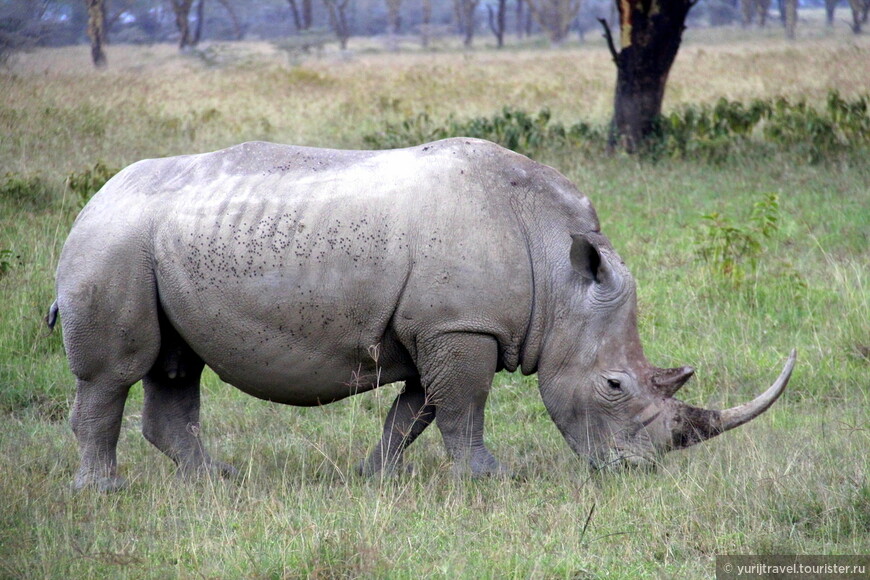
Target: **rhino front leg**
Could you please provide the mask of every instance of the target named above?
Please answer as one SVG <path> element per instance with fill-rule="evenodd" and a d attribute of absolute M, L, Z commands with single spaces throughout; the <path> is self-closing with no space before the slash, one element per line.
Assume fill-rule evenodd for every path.
<path fill-rule="evenodd" d="M 419 379 L 406 381 L 404 388 L 394 401 L 384 424 L 382 439 L 366 460 L 360 464 L 358 470 L 361 475 L 370 476 L 380 473 L 395 473 L 403 468 L 403 452 L 431 423 L 435 417 L 435 406 L 428 403 L 427 398 Z"/>
<path fill-rule="evenodd" d="M 503 474 L 505 470 L 487 449 L 484 442 L 484 409 L 495 372 L 497 361 L 497 344 L 493 336 L 465 333 L 451 333 L 437 336 L 423 345 L 418 343 L 422 381 L 430 400 L 436 406 L 437 422 L 448 454 L 454 462 L 453 470 L 455 474 L 477 476 Z"/>
<path fill-rule="evenodd" d="M 228 477 L 237 475 L 236 469 L 229 465 L 212 459 L 204 449 L 200 436 L 199 414 L 200 410 L 200 378 L 205 363 L 185 344 L 164 338 L 164 346 L 157 361 L 143 380 L 144 400 L 142 419 L 142 433 L 146 439 L 175 462 L 179 469 L 179 474 L 186 477 L 197 475 L 205 471 Z"/>

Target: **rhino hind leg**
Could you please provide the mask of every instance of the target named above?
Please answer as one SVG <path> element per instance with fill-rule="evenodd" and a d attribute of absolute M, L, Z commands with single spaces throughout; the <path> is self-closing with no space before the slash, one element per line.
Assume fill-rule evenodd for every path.
<path fill-rule="evenodd" d="M 70 416 L 70 424 L 79 444 L 80 466 L 74 478 L 73 487 L 77 490 L 89 487 L 108 492 L 124 488 L 125 480 L 117 475 L 116 451 L 125 403 L 131 386 L 143 377 L 157 356 L 159 337 L 157 321 L 146 301 L 116 308 L 105 300 L 93 298 L 99 293 L 85 286 L 84 290 L 67 288 L 59 300 L 59 308 L 63 323 L 64 343 L 71 369 L 76 376 L 76 393 Z"/>
<path fill-rule="evenodd" d="M 200 357 L 189 347 L 172 327 L 161 316 L 161 347 L 157 360 L 143 379 L 144 399 L 142 418 L 142 433 L 146 439 L 176 463 L 181 476 L 195 476 L 205 472 L 228 477 L 235 476 L 237 472 L 232 466 L 213 460 L 204 448 L 200 436 L 200 380 L 204 364 Z"/>
<path fill-rule="evenodd" d="M 503 475 L 507 472 L 484 445 L 484 409 L 496 369 L 498 356 L 496 339 L 488 335 L 464 333 L 443 334 L 418 344 L 418 353 L 422 382 L 430 401 L 435 405 L 438 425 L 448 454 L 452 460 L 454 474 L 460 476 L 470 475 L 474 477 L 492 475 Z"/>
<path fill-rule="evenodd" d="M 77 383 L 76 394 L 70 417 L 70 423 L 79 444 L 80 465 L 72 483 L 75 490 L 92 487 L 104 492 L 112 492 L 126 487 L 126 481 L 117 475 L 116 447 L 119 437 L 124 407 L 130 386 L 107 380 L 85 380 L 78 378 Z"/>
<path fill-rule="evenodd" d="M 394 401 L 384 424 L 382 439 L 366 460 L 361 463 L 357 471 L 362 475 L 369 476 L 398 473 L 407 468 L 403 462 L 403 452 L 431 423 L 435 417 L 435 406 L 428 403 L 427 398 L 419 379 L 407 380 L 404 388 Z"/>

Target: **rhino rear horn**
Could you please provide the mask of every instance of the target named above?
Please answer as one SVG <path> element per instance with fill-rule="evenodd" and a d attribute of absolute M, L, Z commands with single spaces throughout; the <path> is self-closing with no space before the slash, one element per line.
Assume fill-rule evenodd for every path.
<path fill-rule="evenodd" d="M 658 369 L 652 376 L 651 380 L 654 387 L 659 393 L 665 397 L 672 397 L 694 374 L 695 368 L 688 366 L 666 369 Z"/>

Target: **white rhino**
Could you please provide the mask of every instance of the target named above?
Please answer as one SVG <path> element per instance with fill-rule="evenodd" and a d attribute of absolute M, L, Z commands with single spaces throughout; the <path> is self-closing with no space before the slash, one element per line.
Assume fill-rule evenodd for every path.
<path fill-rule="evenodd" d="M 749 421 L 767 409 L 786 387 L 795 361 L 793 351 L 776 383 L 751 403 L 722 412 L 691 407 L 672 397 L 694 372 L 692 368 L 658 369 L 646 361 L 637 333 L 635 281 L 605 236 L 590 201 L 555 170 L 486 141 L 458 138 L 392 151 L 337 151 L 254 142 L 207 154 L 141 161 L 111 179 L 80 213 L 64 246 L 57 269 L 56 300 L 48 315 L 49 326 L 62 316 L 64 345 L 78 386 L 70 421 L 82 454 L 74 485 L 114 489 L 124 482 L 116 473 L 116 446 L 129 387 L 141 379 L 144 387 L 143 435 L 188 473 L 204 469 L 230 474 L 234 469 L 209 457 L 199 440 L 200 374 L 206 364 L 226 382 L 254 396 L 290 405 L 322 405 L 393 382 L 405 381 L 386 419 L 382 439 L 360 468 L 367 475 L 400 467 L 403 450 L 435 419 L 457 472 L 480 475 L 502 470 L 483 442 L 484 408 L 494 373 L 502 369 L 538 374 L 541 399 L 571 448 L 598 467 L 617 463 L 650 464 L 664 451 L 686 447 Z"/>

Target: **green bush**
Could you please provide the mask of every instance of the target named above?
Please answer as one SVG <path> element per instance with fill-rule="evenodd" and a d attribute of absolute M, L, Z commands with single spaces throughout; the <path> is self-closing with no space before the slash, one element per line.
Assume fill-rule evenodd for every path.
<path fill-rule="evenodd" d="M 721 98 L 713 105 L 688 105 L 659 118 L 644 153 L 649 158 L 674 157 L 721 163 L 738 155 L 782 151 L 814 163 L 838 159 L 844 155 L 856 152 L 860 155 L 870 146 L 870 116 L 868 112 L 869 97 L 863 96 L 851 101 L 844 100 L 836 90 L 828 94 L 825 107 L 819 110 L 802 101 L 793 103 L 784 98 L 751 101 L 749 105 Z M 552 119 L 550 111 L 544 108 L 535 115 L 517 109 L 505 108 L 493 116 L 459 120 L 452 116 L 441 122 L 435 121 L 426 112 L 397 123 L 388 123 L 382 131 L 364 136 L 365 145 L 377 149 L 407 147 L 438 139 L 463 136 L 486 139 L 526 155 L 534 156 L 545 148 L 590 147 L 602 150 L 607 146 L 608 126 L 580 122 L 568 128 Z"/>
<path fill-rule="evenodd" d="M 717 212 L 702 215 L 702 224 L 696 239 L 696 250 L 699 257 L 710 266 L 715 276 L 735 287 L 739 287 L 749 275 L 754 276 L 757 270 L 759 258 L 765 250 L 764 242 L 772 237 L 779 228 L 779 203 L 777 195 L 770 193 L 754 204 L 748 219 L 740 221 L 746 225 L 739 225 L 730 218 Z"/>
<path fill-rule="evenodd" d="M 5 249 L 0 249 L 0 280 L 16 265 L 16 259 L 20 265 L 21 256 L 15 256 L 11 249 L 3 248 Z"/>
<path fill-rule="evenodd" d="M 567 129 L 562 124 L 552 120 L 551 112 L 546 108 L 542 109 L 535 115 L 519 110 L 506 107 L 500 112 L 490 117 L 478 117 L 463 121 L 452 117 L 441 123 L 434 122 L 426 112 L 398 123 L 388 123 L 382 132 L 365 135 L 363 139 L 367 146 L 378 149 L 407 147 L 430 141 L 452 137 L 469 137 L 489 140 L 520 153 L 531 156 L 548 147 L 577 146 L 583 141 L 604 143 L 605 130 L 585 123 L 579 123 Z"/>
<path fill-rule="evenodd" d="M 741 151 L 754 150 L 761 146 L 791 152 L 813 163 L 837 158 L 851 151 L 863 149 L 870 145 L 870 119 L 867 95 L 851 101 L 844 100 L 837 91 L 830 91 L 824 109 L 818 110 L 804 101 L 792 102 L 784 98 L 751 101 L 749 105 L 721 98 L 712 106 L 689 105 L 660 118 L 651 146 L 655 153 L 684 158 L 698 158 L 717 162 L 726 160 Z"/>
<path fill-rule="evenodd" d="M 54 197 L 53 192 L 47 181 L 41 176 L 37 174 L 29 175 L 23 175 L 11 172 L 7 172 L 0 181 L 0 199 L 20 207 L 31 209 L 44 209 L 50 205 Z"/>
<path fill-rule="evenodd" d="M 97 161 L 92 167 L 84 169 L 80 172 L 74 172 L 68 175 L 66 179 L 66 184 L 69 188 L 77 197 L 82 207 L 90 198 L 96 192 L 112 177 L 120 170 L 118 169 L 109 167 L 101 161 Z"/>

